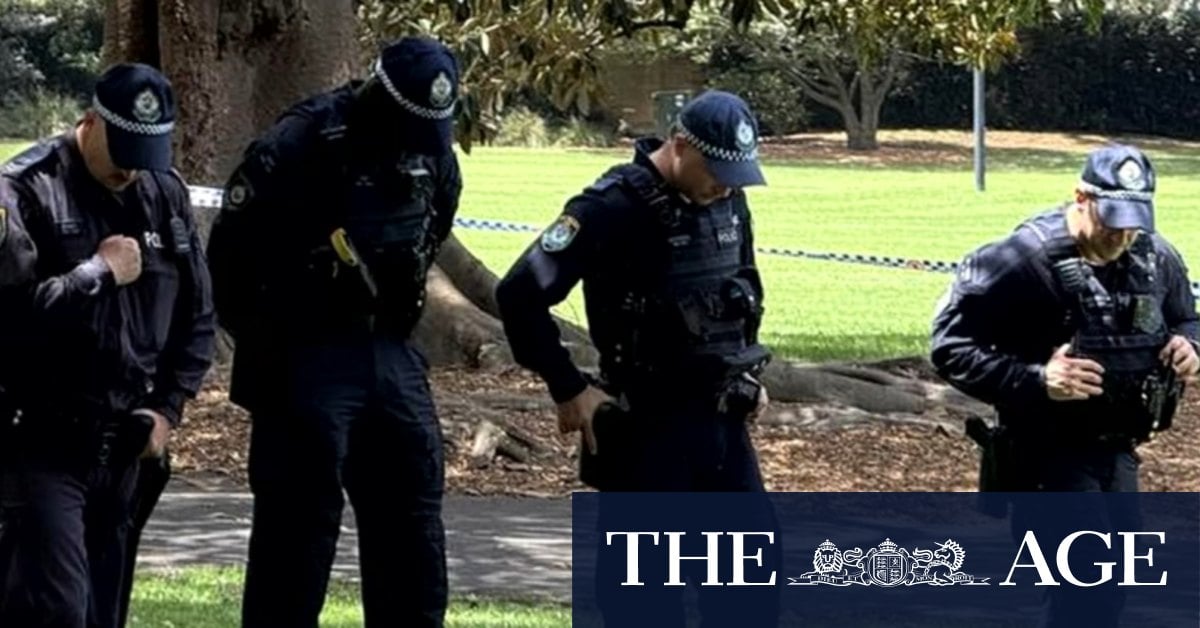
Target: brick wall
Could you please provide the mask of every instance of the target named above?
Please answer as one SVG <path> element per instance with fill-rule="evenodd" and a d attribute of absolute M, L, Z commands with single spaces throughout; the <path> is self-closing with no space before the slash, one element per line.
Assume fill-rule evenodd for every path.
<path fill-rule="evenodd" d="M 625 120 L 633 134 L 647 134 L 656 132 L 652 96 L 655 91 L 684 89 L 699 90 L 704 83 L 701 68 L 685 57 L 672 59 L 665 59 L 650 63 L 641 63 L 621 58 L 608 59 L 601 63 L 601 79 L 605 94 L 605 108 L 613 117 Z"/>

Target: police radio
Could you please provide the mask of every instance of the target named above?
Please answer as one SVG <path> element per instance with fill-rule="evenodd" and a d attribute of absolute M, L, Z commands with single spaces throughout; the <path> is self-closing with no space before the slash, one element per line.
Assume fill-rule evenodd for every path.
<path fill-rule="evenodd" d="M 1080 299 L 1085 318 L 1089 321 L 1099 320 L 1106 329 L 1113 330 L 1116 326 L 1114 301 L 1083 259 L 1076 257 L 1058 261 L 1053 266 L 1063 288 Z"/>

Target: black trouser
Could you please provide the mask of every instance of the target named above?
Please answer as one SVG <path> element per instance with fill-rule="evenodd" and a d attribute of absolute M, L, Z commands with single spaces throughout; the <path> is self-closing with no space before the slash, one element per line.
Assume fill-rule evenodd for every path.
<path fill-rule="evenodd" d="M 370 627 L 403 626 L 442 626 L 447 600 L 444 532 L 441 518 L 444 472 L 441 431 L 435 413 L 423 358 L 406 343 L 379 339 L 364 339 L 295 351 L 289 361 L 291 391 L 285 407 L 253 414 L 249 471 L 255 502 L 243 607 L 244 627 L 297 628 L 315 627 L 324 602 L 343 510 L 343 487 L 350 498 L 357 524 L 365 626 Z"/>
<path fill-rule="evenodd" d="M 612 490 L 627 492 L 765 492 L 758 461 L 745 421 L 715 416 L 711 411 L 673 415 L 634 411 L 623 419 L 630 421 L 629 429 L 616 430 L 626 438 L 599 442 L 599 457 L 610 456 L 620 462 L 606 468 L 617 473 Z M 779 587 L 745 587 L 735 592 L 731 587 L 697 587 L 703 628 L 777 626 L 780 601 Z M 636 587 L 620 587 L 611 600 L 605 593 L 613 590 L 602 587 L 597 592 L 597 601 L 607 627 L 681 628 L 686 625 L 682 586 L 669 598 L 659 589 L 647 590 Z M 625 554 L 600 548 L 597 577 L 600 582 L 619 582 L 625 578 Z M 774 512 L 765 496 L 754 519 L 763 521 L 756 530 L 778 530 Z M 618 522 L 623 513 L 607 513 L 602 500 L 600 518 L 602 529 L 634 529 Z M 691 560 L 683 570 L 684 577 L 696 586 L 706 578 L 702 566 Z M 646 582 L 665 582 L 665 565 L 660 572 L 653 565 L 644 573 Z M 767 569 L 778 568 L 782 557 L 764 551 Z M 744 523 L 750 515 L 742 512 L 738 518 Z"/>
<path fill-rule="evenodd" d="M 1055 442 L 1018 442 L 1015 449 L 1026 470 L 1025 485 L 1030 491 L 1085 493 L 1111 492 L 1134 493 L 1138 491 L 1138 459 L 1131 444 L 1059 441 Z M 1045 504 L 1031 501 L 1027 507 L 1019 497 L 1014 504 L 1011 523 L 1014 540 L 1020 543 L 1026 530 L 1035 529 L 1062 537 L 1077 529 L 1113 533 L 1136 528 L 1139 516 L 1133 499 L 1115 507 L 1100 500 L 1085 500 L 1068 512 L 1055 512 L 1049 516 L 1044 511 Z M 1118 626 L 1125 603 L 1125 592 L 1119 587 L 1081 588 L 1064 583 L 1060 586 L 1045 586 L 1045 606 L 1040 626 L 1047 628 L 1086 626 L 1098 628 Z M 1088 545 L 1081 542 L 1074 555 L 1088 550 Z M 1079 564 L 1090 564 L 1095 561 L 1081 559 Z M 1106 560 L 1102 555 L 1095 560 Z"/>
<path fill-rule="evenodd" d="M 140 545 L 141 535 L 171 476 L 169 454 L 164 454 L 164 458 L 143 460 L 139 462 L 137 481 L 134 496 L 134 515 L 127 542 L 125 573 L 119 603 L 119 626 L 125 626 L 128 618 L 134 580 L 137 553 Z"/>
<path fill-rule="evenodd" d="M 62 433 L 55 437 L 43 436 L 31 442 L 18 437 L 8 445 L 0 478 L 0 588 L 0 627 L 111 628 L 119 626 L 120 599 L 127 572 L 127 542 L 132 520 L 132 502 L 137 472 L 135 462 L 111 460 L 102 465 L 82 447 L 75 447 L 70 434 Z"/>

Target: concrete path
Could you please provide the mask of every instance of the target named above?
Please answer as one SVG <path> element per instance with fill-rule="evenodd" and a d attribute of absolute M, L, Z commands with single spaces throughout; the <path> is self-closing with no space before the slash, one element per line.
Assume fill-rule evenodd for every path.
<path fill-rule="evenodd" d="M 569 499 L 543 499 L 504 497 L 473 497 L 447 496 L 444 506 L 449 580 L 452 595 L 472 594 L 569 602 L 571 589 L 571 507 Z M 186 485 L 173 483 L 163 496 L 143 536 L 138 566 L 148 568 L 190 565 L 244 565 L 251 522 L 252 496 L 247 492 L 199 491 Z M 357 578 L 357 537 L 352 508 L 346 507 L 334 570 L 340 577 Z"/>

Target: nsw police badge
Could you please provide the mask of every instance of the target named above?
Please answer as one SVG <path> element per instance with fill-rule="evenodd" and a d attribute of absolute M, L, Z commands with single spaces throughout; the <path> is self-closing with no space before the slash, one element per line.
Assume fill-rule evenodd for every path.
<path fill-rule="evenodd" d="M 430 94 L 430 102 L 434 107 L 441 108 L 445 108 L 452 102 L 453 90 L 453 86 L 445 72 L 439 72 L 431 85 Z"/>
<path fill-rule="evenodd" d="M 740 120 L 736 129 L 736 142 L 740 150 L 747 153 L 753 151 L 757 143 L 757 139 L 753 128 L 745 119 Z"/>
<path fill-rule="evenodd" d="M 1117 172 L 1117 180 L 1124 189 L 1136 191 L 1143 191 L 1147 186 L 1146 175 L 1138 162 L 1132 159 L 1126 159 L 1120 166 Z"/>
<path fill-rule="evenodd" d="M 155 123 L 159 121 L 162 115 L 160 102 L 156 96 L 151 90 L 147 88 L 138 94 L 134 102 L 134 116 L 140 121 L 146 123 Z"/>
<path fill-rule="evenodd" d="M 580 229 L 580 223 L 571 215 L 562 215 L 548 228 L 542 234 L 540 243 L 543 250 L 550 253 L 561 251 L 568 247 Z"/>
<path fill-rule="evenodd" d="M 240 205 L 245 202 L 247 194 L 247 187 L 243 184 L 239 183 L 231 187 L 229 195 L 229 200 L 232 205 Z"/>
<path fill-rule="evenodd" d="M 231 210 L 239 210 L 247 204 L 253 197 L 254 191 L 248 179 L 239 171 L 230 185 L 224 195 L 224 206 Z"/>

